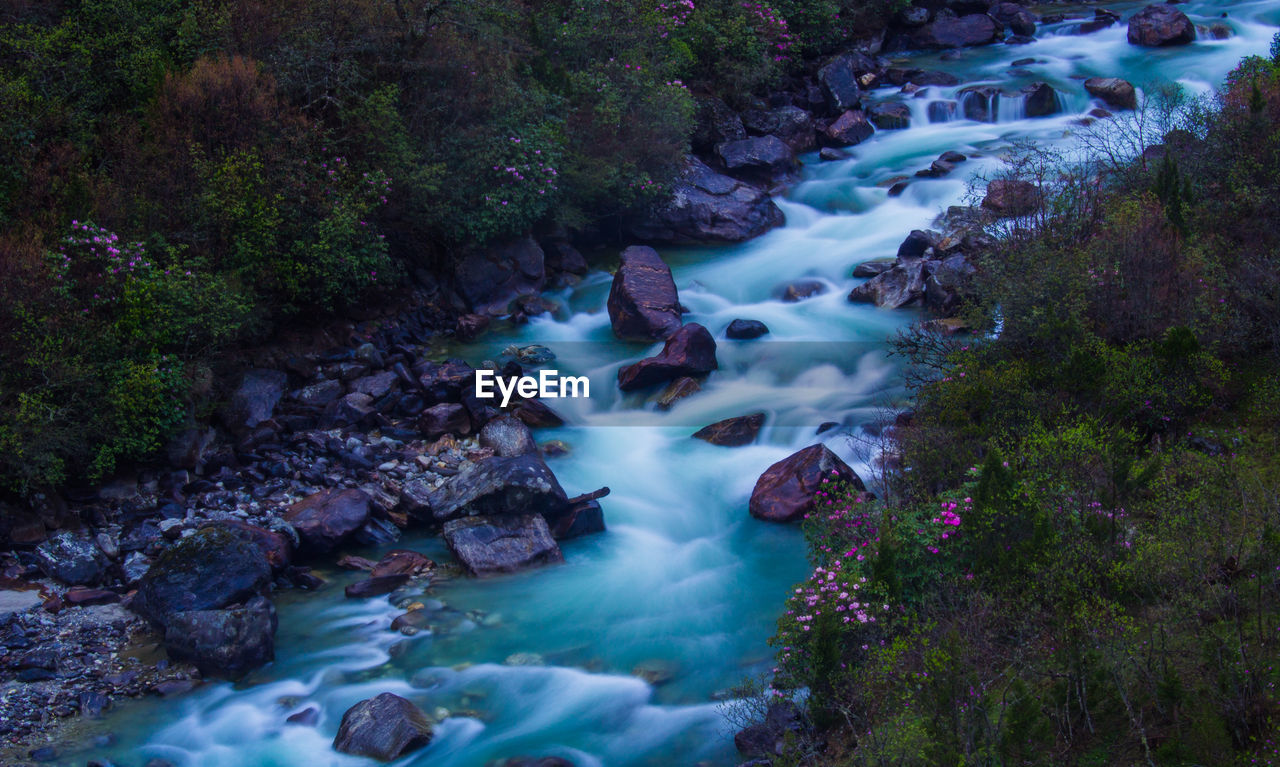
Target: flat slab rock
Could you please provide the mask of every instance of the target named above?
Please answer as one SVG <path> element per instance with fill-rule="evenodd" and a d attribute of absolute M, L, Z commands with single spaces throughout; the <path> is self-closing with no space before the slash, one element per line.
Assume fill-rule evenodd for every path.
<path fill-rule="evenodd" d="M 472 515 L 545 514 L 559 512 L 565 508 L 568 498 L 555 476 L 540 456 L 532 454 L 511 457 L 495 456 L 464 465 L 461 471 L 435 490 L 417 483 L 409 483 L 405 489 L 405 497 L 415 517 L 441 522 Z"/>
<path fill-rule="evenodd" d="M 564 562 L 563 556 L 544 518 L 536 513 L 501 517 L 476 516 L 453 520 L 444 525 L 442 536 L 451 551 L 468 573 L 480 577 L 510 573 L 525 569 Z"/>

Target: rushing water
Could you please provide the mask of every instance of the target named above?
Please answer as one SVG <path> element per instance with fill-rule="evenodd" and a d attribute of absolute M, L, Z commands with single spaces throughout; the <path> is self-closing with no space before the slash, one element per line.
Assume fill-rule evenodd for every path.
<path fill-rule="evenodd" d="M 1201 39 L 1190 47 L 1152 51 L 1127 45 L 1124 24 L 1084 37 L 1069 34 L 1074 22 L 1045 27 L 1034 44 L 967 50 L 951 61 L 919 54 L 912 64 L 1011 89 L 1036 80 L 1048 81 L 1062 94 L 1065 112 L 1052 118 L 1029 120 L 1002 106 L 1000 123 L 926 122 L 927 100 L 954 98 L 957 88 L 933 89 L 925 99 L 911 99 L 913 128 L 879 132 L 838 163 L 807 157 L 802 180 L 781 201 L 787 226 L 739 247 L 664 251 L 692 320 L 718 336 L 720 366 L 698 394 L 661 413 L 643 394 L 620 395 L 610 383 L 618 367 L 653 351 L 613 341 L 604 305 L 611 276 L 602 271 L 555 295 L 562 311 L 457 352 L 475 364 L 511 344 L 541 343 L 555 351 L 560 372 L 591 375 L 592 398 L 554 403 L 570 424 L 536 436 L 566 441 L 573 451 L 550 462 L 570 495 L 608 484 L 614 492 L 604 501 L 609 533 L 565 543 L 565 565 L 482 582 L 459 580 L 434 585 L 427 594 L 456 610 L 437 633 L 406 638 L 387 629 L 398 611 L 385 599 L 345 600 L 340 588 L 355 577 L 335 571 L 321 594 L 280 594 L 277 661 L 241 685 L 213 684 L 180 699 L 129 703 L 103 724 L 119 738 L 114 746 L 75 755 L 137 766 L 156 756 L 191 767 L 253 767 L 368 763 L 333 751 L 330 744 L 343 711 L 359 700 L 387 690 L 406 696 L 430 711 L 449 709 L 431 745 L 400 760 L 403 765 L 471 766 L 514 755 L 559 755 L 581 765 L 735 764 L 731 733 L 721 701 L 733 685 L 770 669 L 768 639 L 789 586 L 807 574 L 799 531 L 752 520 L 745 509 L 753 483 L 765 466 L 820 439 L 861 471 L 867 455 L 856 437 L 902 394 L 884 340 L 918 315 L 847 303 L 851 267 L 864 260 L 891 256 L 909 229 L 925 227 L 947 205 L 964 202 L 970 177 L 993 170 L 1012 139 L 1070 143 L 1078 119 L 1094 107 L 1079 82 L 1089 76 L 1123 76 L 1141 87 L 1172 79 L 1194 93 L 1208 92 L 1244 55 L 1265 53 L 1280 16 L 1280 1 L 1234 3 L 1199 0 L 1180 7 L 1199 24 L 1227 23 L 1234 34 L 1227 40 Z M 761 410 L 770 418 L 756 445 L 723 449 L 688 437 L 701 424 Z M 926 167 L 938 154 L 954 148 L 974 157 L 945 179 L 912 181 L 901 197 L 888 197 L 886 181 Z M 737 316 L 764 321 L 772 334 L 753 342 L 725 342 L 722 329 Z M 782 303 L 779 286 L 801 277 L 824 281 L 827 293 L 798 303 Z M 322 710 L 318 727 L 287 725 L 284 718 L 310 704 Z M 447 558 L 438 539 L 411 536 L 398 544 Z M 1026 58 L 1028 74 L 1009 74 L 1011 61 Z M 816 437 L 815 426 L 828 420 L 842 425 Z M 632 672 L 636 668 L 661 677 L 654 686 Z M 1139 5 L 1112 6 L 1126 17 Z"/>

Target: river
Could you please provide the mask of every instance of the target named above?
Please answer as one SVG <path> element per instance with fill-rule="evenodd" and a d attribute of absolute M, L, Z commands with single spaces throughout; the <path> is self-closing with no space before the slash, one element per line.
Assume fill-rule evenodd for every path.
<path fill-rule="evenodd" d="M 512 344 L 542 343 L 556 352 L 559 372 L 591 375 L 591 398 L 554 403 L 569 425 L 537 433 L 538 440 L 562 439 L 572 451 L 549 462 L 570 495 L 609 485 L 613 493 L 603 501 L 609 532 L 565 543 L 566 564 L 483 582 L 456 580 L 435 584 L 425 596 L 448 604 L 437 632 L 407 638 L 387 629 L 400 612 L 385 599 L 343 600 L 340 588 L 357 576 L 327 571 L 331 586 L 319 593 L 278 594 L 277 661 L 242 684 L 214 683 L 177 699 L 141 701 L 122 706 L 100 724 L 114 744 L 75 755 L 74 764 L 93 757 L 132 766 L 157 757 L 185 767 L 278 767 L 369 764 L 331 750 L 341 713 L 359 700 L 390 690 L 432 711 L 449 710 L 430 746 L 404 757 L 398 765 L 469 767 L 516 755 L 559 755 L 580 766 L 737 764 L 723 700 L 738 682 L 770 671 L 772 653 L 766 644 L 790 586 L 808 574 L 800 530 L 756 521 L 747 515 L 747 499 L 760 472 L 789 453 L 820 440 L 866 474 L 865 426 L 905 397 L 885 340 L 919 314 L 848 303 L 853 265 L 893 254 L 908 230 L 926 227 L 944 207 L 965 202 L 971 177 L 993 171 L 1013 139 L 1068 146 L 1080 132 L 1076 122 L 1094 106 L 1080 83 L 1087 76 L 1120 76 L 1145 89 L 1173 80 L 1194 94 L 1209 93 L 1244 55 L 1265 53 L 1280 17 L 1280 1 L 1232 3 L 1200 0 L 1180 6 L 1197 24 L 1226 23 L 1234 34 L 1220 41 L 1203 34 L 1192 46 L 1154 50 L 1127 45 L 1123 23 L 1087 36 L 1070 34 L 1077 21 L 1042 26 L 1034 43 L 966 50 L 950 61 L 933 54 L 898 57 L 916 66 L 955 73 L 967 84 L 992 83 L 1010 90 L 1043 79 L 1062 94 L 1064 111 L 1055 117 L 1028 120 L 1005 108 L 998 123 L 926 122 L 927 99 L 911 99 L 912 128 L 880 132 L 835 163 L 807 155 L 801 179 L 778 201 L 786 215 L 785 227 L 733 248 L 663 249 L 689 314 L 717 337 L 720 367 L 697 394 L 663 413 L 642 394 L 620 395 L 611 384 L 617 368 L 653 351 L 613 340 L 605 307 L 611 274 L 596 270 L 573 288 L 548 294 L 562 309 L 512 331 L 494 333 L 455 353 L 475 364 Z M 757 411 L 770 414 L 759 441 L 746 448 L 723 448 L 690 439 L 692 431 L 715 420 Z M 947 149 L 972 156 L 947 178 L 912 181 L 900 197 L 888 196 L 886 180 L 918 171 Z M 738 317 L 764 321 L 772 333 L 754 342 L 725 341 L 724 327 Z M 799 277 L 824 281 L 826 293 L 795 304 L 780 301 L 780 286 Z M 411 535 L 396 545 L 448 558 L 438 539 Z M 310 704 L 321 708 L 316 727 L 286 724 L 286 717 Z M 952 99 L 957 88 L 934 88 L 929 98 Z M 1029 58 L 1025 73 L 1010 75 L 1012 61 Z M 816 437 L 816 426 L 830 420 L 841 425 Z M 1125 18 L 1140 5 L 1111 5 Z M 903 98 L 884 88 L 871 98 Z"/>

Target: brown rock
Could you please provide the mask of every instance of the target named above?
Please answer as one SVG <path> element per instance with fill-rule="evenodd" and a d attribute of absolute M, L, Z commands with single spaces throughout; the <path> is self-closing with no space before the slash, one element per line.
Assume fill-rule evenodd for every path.
<path fill-rule="evenodd" d="M 793 522 L 801 519 L 813 508 L 815 495 L 821 488 L 824 480 L 844 480 L 860 490 L 865 489 L 861 479 L 837 456 L 824 445 L 818 444 L 806 448 L 770 466 L 758 479 L 750 499 L 749 510 L 753 517 L 774 522 Z"/>
<path fill-rule="evenodd" d="M 304 546 L 314 553 L 327 553 L 334 550 L 348 539 L 368 521 L 370 501 L 368 496 L 360 490 L 353 489 L 343 490 L 331 489 L 314 494 L 296 503 L 285 513 L 284 518 L 297 530 Z"/>
<path fill-rule="evenodd" d="M 371 568 L 371 576 L 376 577 L 395 575 L 418 575 L 432 571 L 436 568 L 436 563 L 425 555 L 411 550 L 399 549 L 390 552 Z"/>
<path fill-rule="evenodd" d="M 742 446 L 752 443 L 756 438 L 767 417 L 763 412 L 725 419 L 709 425 L 694 433 L 691 437 L 706 441 L 712 444 L 723 446 Z"/>
<path fill-rule="evenodd" d="M 623 340 L 648 341 L 666 338 L 682 325 L 676 287 L 669 268 L 652 247 L 632 246 L 622 252 L 620 265 L 614 277 L 607 303 L 607 307 L 615 336 Z"/>
<path fill-rule="evenodd" d="M 700 324 L 691 323 L 683 326 L 669 337 L 660 353 L 621 369 L 618 374 L 619 388 L 626 392 L 686 376 L 704 375 L 717 368 L 715 353 L 716 344 L 709 331 Z"/>

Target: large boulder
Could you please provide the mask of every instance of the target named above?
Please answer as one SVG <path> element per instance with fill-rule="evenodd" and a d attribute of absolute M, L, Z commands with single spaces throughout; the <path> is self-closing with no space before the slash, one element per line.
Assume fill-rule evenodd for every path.
<path fill-rule="evenodd" d="M 923 298 L 925 288 L 924 273 L 924 261 L 917 259 L 896 262 L 894 266 L 853 289 L 848 296 L 848 301 L 856 303 L 871 303 L 879 307 L 895 309 L 915 303 Z"/>
<path fill-rule="evenodd" d="M 1042 82 L 1038 82 L 1025 87 L 1022 91 L 1024 99 L 1024 113 L 1026 117 L 1032 118 L 1049 116 L 1061 112 L 1061 106 L 1056 92 L 1049 84 Z"/>
<path fill-rule="evenodd" d="M 165 625 L 164 645 L 171 658 L 196 665 L 203 675 L 238 678 L 274 659 L 274 642 L 277 620 L 274 608 L 267 599 L 258 596 L 243 607 L 215 610 L 193 610 L 169 615 Z"/>
<path fill-rule="evenodd" d="M 759 519 L 776 522 L 793 522 L 801 519 L 813 508 L 815 494 L 822 488 L 823 480 L 844 480 L 860 490 L 865 489 L 861 480 L 850 467 L 824 445 L 816 443 L 770 466 L 757 480 L 749 502 L 750 515 Z"/>
<path fill-rule="evenodd" d="M 244 373 L 237 388 L 233 391 L 220 411 L 221 420 L 233 433 L 242 436 L 250 432 L 263 422 L 271 418 L 277 404 L 286 393 L 288 378 L 284 372 L 276 370 L 254 369 Z"/>
<path fill-rule="evenodd" d="M 958 253 L 938 262 L 934 262 L 929 265 L 929 275 L 925 284 L 925 304 L 937 312 L 946 315 L 952 314 L 959 306 L 961 301 L 970 291 L 970 283 L 977 270 L 963 254 Z"/>
<path fill-rule="evenodd" d="M 95 585 L 101 580 L 109 563 L 107 558 L 93 538 L 88 535 L 69 532 L 62 532 L 43 542 L 34 550 L 36 564 L 44 574 L 68 585 Z"/>
<path fill-rule="evenodd" d="M 785 223 L 783 213 L 764 191 L 715 171 L 696 158 L 688 157 L 680 176 L 673 184 L 671 197 L 667 202 L 629 224 L 631 235 L 643 241 L 658 243 L 685 244 L 727 242 L 740 242 L 756 237 Z"/>
<path fill-rule="evenodd" d="M 1042 203 L 1042 196 L 1038 187 L 1032 182 L 1019 179 L 995 179 L 989 183 L 981 207 L 997 216 L 1006 217 L 1026 215 L 1035 211 Z"/>
<path fill-rule="evenodd" d="M 772 135 L 765 135 L 723 143 L 716 146 L 716 154 L 723 165 L 732 175 L 763 183 L 770 183 L 795 171 L 800 167 L 794 152 L 782 139 Z"/>
<path fill-rule="evenodd" d="M 1036 33 L 1037 17 L 1024 6 L 1013 2 L 999 2 L 991 7 L 989 12 L 991 16 L 1010 30 L 1013 34 L 1031 37 Z"/>
<path fill-rule="evenodd" d="M 940 18 L 915 30 L 909 38 L 914 48 L 937 50 L 992 44 L 1003 36 L 1003 25 L 991 16 L 984 13 L 979 13 L 950 18 Z"/>
<path fill-rule="evenodd" d="M 1127 37 L 1129 44 L 1147 47 L 1156 47 L 1191 44 L 1196 38 L 1196 31 L 1194 25 L 1186 15 L 1175 7 L 1167 4 L 1154 4 L 1146 7 L 1129 19 Z"/>
<path fill-rule="evenodd" d="M 507 573 L 538 566 L 563 562 L 563 556 L 551 533 L 544 517 L 538 514 L 522 514 L 502 517 L 473 516 L 449 521 L 444 526 L 442 535 L 451 552 L 468 573 L 478 577 Z"/>
<path fill-rule="evenodd" d="M 850 110 L 842 114 L 828 126 L 824 132 L 826 139 L 832 143 L 846 146 L 858 144 L 874 135 L 875 129 L 862 110 Z"/>
<path fill-rule="evenodd" d="M 867 107 L 866 114 L 876 128 L 883 130 L 905 129 L 910 126 L 911 110 L 906 104 L 899 102 L 880 102 Z"/>
<path fill-rule="evenodd" d="M 274 571 L 282 571 L 291 564 L 293 552 L 293 541 L 283 533 L 261 527 L 239 520 L 228 519 L 215 522 L 210 526 L 221 527 L 239 538 L 256 546 L 262 553 Z"/>
<path fill-rule="evenodd" d="M 370 497 L 359 489 L 331 489 L 316 493 L 292 505 L 284 515 L 284 519 L 290 523 L 298 533 L 304 548 L 310 553 L 321 554 L 332 552 L 348 540 L 368 522 L 370 513 Z"/>
<path fill-rule="evenodd" d="M 725 419 L 706 426 L 694 433 L 691 437 L 721 446 L 742 446 L 754 442 L 765 421 L 766 415 L 762 413 L 756 413 L 745 416 L 741 416 Z"/>
<path fill-rule="evenodd" d="M 835 114 L 858 108 L 861 101 L 860 78 L 867 74 L 877 72 L 878 68 L 874 59 L 863 53 L 855 51 L 838 55 L 825 64 L 818 72 L 818 79 L 829 112 Z"/>
<path fill-rule="evenodd" d="M 1096 77 L 1085 80 L 1084 87 L 1090 95 L 1100 99 L 1111 108 L 1129 110 L 1136 109 L 1137 101 L 1135 87 L 1127 81 L 1119 78 L 1109 78 Z"/>
<path fill-rule="evenodd" d="M 431 741 L 433 734 L 431 722 L 423 711 L 407 699 L 390 693 L 382 693 L 374 698 L 361 701 L 350 708 L 343 715 L 333 746 L 339 752 L 386 761 L 393 761 L 408 752 L 426 746 Z"/>
<path fill-rule="evenodd" d="M 455 290 L 466 302 L 473 313 L 495 316 L 509 314 L 511 302 L 522 296 L 539 294 L 545 284 L 544 252 L 531 237 L 524 237 L 469 253 L 456 267 L 454 277 Z"/>
<path fill-rule="evenodd" d="M 261 548 L 225 527 L 210 526 L 182 539 L 158 557 L 140 581 L 130 608 L 158 625 L 167 625 L 172 615 L 190 611 L 218 610 L 251 598 L 265 589 L 271 583 L 272 569 L 268 559 Z"/>
<path fill-rule="evenodd" d="M 643 246 L 631 246 L 622 251 L 620 265 L 614 276 L 607 302 L 607 308 L 615 336 L 623 340 L 646 341 L 664 339 L 681 326 L 682 322 L 677 290 L 670 269 L 654 249 Z"/>
<path fill-rule="evenodd" d="M 540 456 L 535 453 L 508 457 L 496 456 L 465 464 L 458 474 L 448 479 L 435 491 L 426 490 L 415 483 L 409 483 L 405 492 L 417 501 L 410 511 L 417 517 L 442 522 L 465 516 L 486 515 L 496 517 L 515 514 L 555 513 L 567 505 L 567 496 L 554 475 Z"/>
<path fill-rule="evenodd" d="M 716 344 L 710 332 L 700 324 L 691 323 L 683 326 L 669 337 L 660 353 L 620 369 L 618 375 L 619 388 L 624 391 L 630 391 L 686 376 L 704 375 L 717 368 L 715 353 Z"/>

